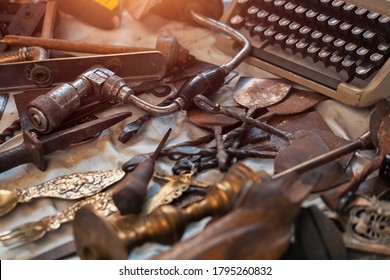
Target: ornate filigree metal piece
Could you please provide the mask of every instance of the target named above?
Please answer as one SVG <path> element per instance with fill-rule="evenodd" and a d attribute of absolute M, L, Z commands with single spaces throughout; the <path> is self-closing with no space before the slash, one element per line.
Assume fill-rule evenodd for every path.
<path fill-rule="evenodd" d="M 185 173 L 178 175 L 164 175 L 156 173 L 154 176 L 155 178 L 167 181 L 167 183 L 163 186 L 161 188 L 158 193 L 151 198 L 148 202 L 146 208 L 146 212 L 149 213 L 161 205 L 168 204 L 172 202 L 175 199 L 181 196 L 184 192 L 188 190 L 190 186 L 205 188 L 209 186 L 209 183 L 204 182 L 192 179 L 193 173 Z"/>
<path fill-rule="evenodd" d="M 390 203 L 387 201 L 383 201 L 379 200 L 374 197 L 359 197 L 354 201 L 352 202 L 348 212 L 349 214 L 346 227 L 346 231 L 344 235 L 344 242 L 347 247 L 368 252 L 390 255 Z"/>
<path fill-rule="evenodd" d="M 19 203 L 25 203 L 30 201 L 35 198 L 49 197 L 70 200 L 74 200 L 92 196 L 100 192 L 109 186 L 123 178 L 125 174 L 122 170 L 106 170 L 102 171 L 94 171 L 77 173 L 61 176 L 38 185 L 26 188 L 13 190 L 0 190 L 0 216 L 2 216 L 9 212 Z"/>
<path fill-rule="evenodd" d="M 126 174 L 121 170 L 104 170 L 102 171 L 95 171 L 79 173 L 76 173 L 59 177 L 35 186 L 24 189 L 19 189 L 19 202 L 27 202 L 36 197 L 52 197 L 71 200 L 83 198 L 94 195 L 114 183 L 120 180 Z"/>
<path fill-rule="evenodd" d="M 80 201 L 61 211 L 55 215 L 45 217 L 38 221 L 26 223 L 7 231 L 0 233 L 0 240 L 6 247 L 14 247 L 35 241 L 43 237 L 48 232 L 58 229 L 62 224 L 73 221 L 74 218 L 77 211 L 83 207 L 90 206 L 103 216 L 108 216 L 114 213 L 119 212 L 112 200 L 112 194 L 111 190 L 106 192 L 100 193 Z"/>

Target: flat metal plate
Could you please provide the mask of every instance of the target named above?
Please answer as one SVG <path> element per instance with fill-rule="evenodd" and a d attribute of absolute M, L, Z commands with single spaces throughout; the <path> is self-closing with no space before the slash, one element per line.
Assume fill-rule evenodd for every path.
<path fill-rule="evenodd" d="M 101 55 L 50 59 L 38 61 L 34 61 L 0 64 L 0 90 L 8 91 L 15 90 L 21 90 L 37 88 L 37 84 L 27 78 L 27 74 L 32 68 L 46 70 L 48 69 L 52 76 L 52 85 L 56 85 L 61 83 L 74 81 L 78 76 L 94 65 L 101 65 L 113 71 L 117 75 L 129 81 L 159 80 L 166 74 L 166 63 L 165 59 L 161 53 L 157 51 L 146 51 L 144 52 L 139 52 L 108 55 Z"/>

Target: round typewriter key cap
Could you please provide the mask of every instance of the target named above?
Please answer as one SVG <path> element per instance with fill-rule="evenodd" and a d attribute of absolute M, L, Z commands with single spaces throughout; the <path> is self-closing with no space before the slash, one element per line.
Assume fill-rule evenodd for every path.
<path fill-rule="evenodd" d="M 237 15 L 233 16 L 230 20 L 230 26 L 235 29 L 242 29 L 240 28 L 244 27 L 245 23 L 245 19 L 241 16 L 240 15 Z"/>
<path fill-rule="evenodd" d="M 374 71 L 374 67 L 371 65 L 365 64 L 361 64 L 363 65 L 359 65 L 356 69 L 356 74 L 355 72 L 356 77 L 357 77 L 364 80 L 368 78 Z"/>
<path fill-rule="evenodd" d="M 381 54 L 378 53 L 374 53 L 370 55 L 369 59 L 372 64 L 378 67 L 381 67 L 383 65 L 385 61 L 385 57 Z"/>

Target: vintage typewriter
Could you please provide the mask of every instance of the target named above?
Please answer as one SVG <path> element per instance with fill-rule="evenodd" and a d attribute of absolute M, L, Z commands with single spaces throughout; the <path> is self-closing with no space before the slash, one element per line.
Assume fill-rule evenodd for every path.
<path fill-rule="evenodd" d="M 270 72 L 290 80 L 347 104 L 360 107 L 368 106 L 390 95 L 390 0 L 358 0 L 347 2 L 336 0 L 235 0 L 230 5 L 221 19 L 221 21 L 240 31 L 251 41 L 253 49 L 248 61 Z M 232 54 L 240 48 L 225 36 L 217 39 L 217 47 L 226 52 Z"/>

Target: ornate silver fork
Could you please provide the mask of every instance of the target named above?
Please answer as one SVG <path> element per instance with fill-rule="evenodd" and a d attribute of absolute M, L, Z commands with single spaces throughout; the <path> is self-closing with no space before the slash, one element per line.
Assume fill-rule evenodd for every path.
<path fill-rule="evenodd" d="M 15 247 L 38 240 L 44 236 L 49 232 L 58 229 L 63 224 L 73 220 L 76 212 L 81 208 L 85 206 L 90 206 L 104 216 L 107 216 L 118 211 L 112 199 L 112 194 L 111 190 L 106 192 L 100 193 L 80 201 L 72 205 L 68 208 L 52 216 L 45 217 L 38 221 L 26 223 L 7 231 L 0 233 L 0 240 L 6 247 Z"/>

